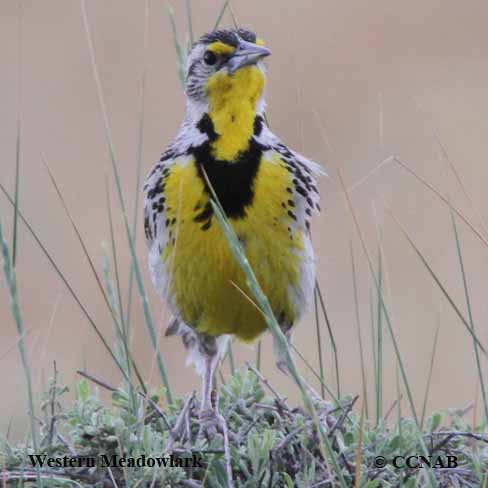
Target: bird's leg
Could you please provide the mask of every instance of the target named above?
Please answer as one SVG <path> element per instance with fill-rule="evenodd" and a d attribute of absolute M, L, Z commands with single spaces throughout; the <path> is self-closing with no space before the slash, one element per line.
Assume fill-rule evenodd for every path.
<path fill-rule="evenodd" d="M 228 344 L 228 336 L 223 336 L 215 337 L 204 334 L 198 334 L 199 351 L 202 355 L 204 363 L 204 373 L 202 377 L 202 390 L 201 403 L 199 417 L 200 423 L 199 438 L 205 433 L 209 439 L 214 436 L 218 428 L 226 436 L 227 430 L 225 419 L 219 414 L 218 405 L 218 396 L 217 394 L 212 402 L 213 383 L 215 372 Z"/>
<path fill-rule="evenodd" d="M 205 354 L 205 367 L 204 374 L 202 378 L 202 386 L 201 403 L 199 415 L 200 426 L 198 435 L 199 437 L 206 433 L 210 437 L 215 435 L 217 426 L 219 422 L 218 405 L 212 406 L 212 391 L 214 374 L 219 361 L 219 356 L 217 350 L 214 354 Z"/>
<path fill-rule="evenodd" d="M 211 440 L 218 430 L 222 433 L 224 446 L 224 456 L 226 468 L 227 480 L 227 488 L 233 488 L 233 481 L 230 450 L 229 435 L 227 424 L 223 416 L 220 415 L 218 405 L 218 392 L 215 396 L 213 403 L 212 398 L 213 383 L 215 372 L 222 356 L 228 343 L 228 336 L 221 336 L 217 338 L 203 334 L 198 334 L 197 338 L 199 349 L 204 361 L 204 371 L 202 377 L 202 388 L 201 403 L 199 415 L 200 427 L 199 425 L 198 439 L 206 434 L 208 440 Z"/>

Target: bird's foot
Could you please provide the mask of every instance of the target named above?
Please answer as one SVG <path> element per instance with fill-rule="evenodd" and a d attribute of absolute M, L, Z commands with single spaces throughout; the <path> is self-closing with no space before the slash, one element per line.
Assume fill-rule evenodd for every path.
<path fill-rule="evenodd" d="M 227 478 L 227 488 L 234 488 L 231 462 L 231 458 L 229 437 L 229 433 L 226 420 L 220 414 L 216 408 L 211 408 L 209 409 L 202 409 L 199 414 L 199 419 L 200 425 L 197 439 L 201 439 L 205 435 L 208 441 L 211 442 L 217 432 L 221 433 L 223 437 L 224 456 Z"/>
<path fill-rule="evenodd" d="M 216 409 L 211 408 L 207 409 L 202 409 L 199 414 L 199 427 L 198 438 L 202 438 L 204 434 L 209 441 L 216 435 L 217 431 L 222 431 L 226 428 L 226 424 L 225 420 L 219 413 Z"/>

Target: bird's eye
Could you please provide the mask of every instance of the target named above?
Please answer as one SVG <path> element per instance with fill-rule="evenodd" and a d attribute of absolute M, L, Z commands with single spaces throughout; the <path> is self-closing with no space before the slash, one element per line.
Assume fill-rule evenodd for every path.
<path fill-rule="evenodd" d="M 204 57 L 203 59 L 206 64 L 212 66 L 213 64 L 214 66 L 217 61 L 217 55 L 213 52 L 209 50 L 207 50 L 204 55 Z"/>

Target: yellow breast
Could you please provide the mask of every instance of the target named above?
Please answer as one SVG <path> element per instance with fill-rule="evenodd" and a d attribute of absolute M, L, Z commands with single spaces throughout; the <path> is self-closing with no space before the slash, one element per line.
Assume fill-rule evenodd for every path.
<path fill-rule="evenodd" d="M 213 335 L 234 334 L 244 340 L 252 340 L 267 327 L 261 314 L 245 295 L 253 299 L 252 294 L 247 288 L 244 274 L 230 251 L 228 242 L 216 219 L 212 217 L 211 226 L 202 231 L 202 224 L 193 220 L 208 198 L 194 163 L 174 166 L 166 182 L 165 195 L 168 209 L 168 221 L 176 220 L 172 228 L 174 243 L 170 240 L 161 257 L 169 276 L 169 290 L 183 320 L 200 331 Z M 254 197 L 251 204 L 246 209 L 246 218 L 231 219 L 231 223 L 244 246 L 247 256 L 261 286 L 268 297 L 275 315 L 290 324 L 294 321 L 296 311 L 289 292 L 290 287 L 298 287 L 300 255 L 303 250 L 302 234 L 290 230 L 291 219 L 283 209 L 282 202 L 286 197 L 290 179 L 289 173 L 276 162 L 262 160 L 254 184 Z"/>

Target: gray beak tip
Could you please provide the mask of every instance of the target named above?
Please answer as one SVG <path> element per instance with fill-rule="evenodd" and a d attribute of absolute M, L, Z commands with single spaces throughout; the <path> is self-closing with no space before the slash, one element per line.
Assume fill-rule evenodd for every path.
<path fill-rule="evenodd" d="M 242 40 L 240 40 L 239 46 L 228 62 L 228 71 L 232 74 L 240 68 L 254 64 L 255 64 L 261 59 L 270 55 L 271 55 L 271 51 L 267 47 L 259 46 L 253 43 Z"/>

